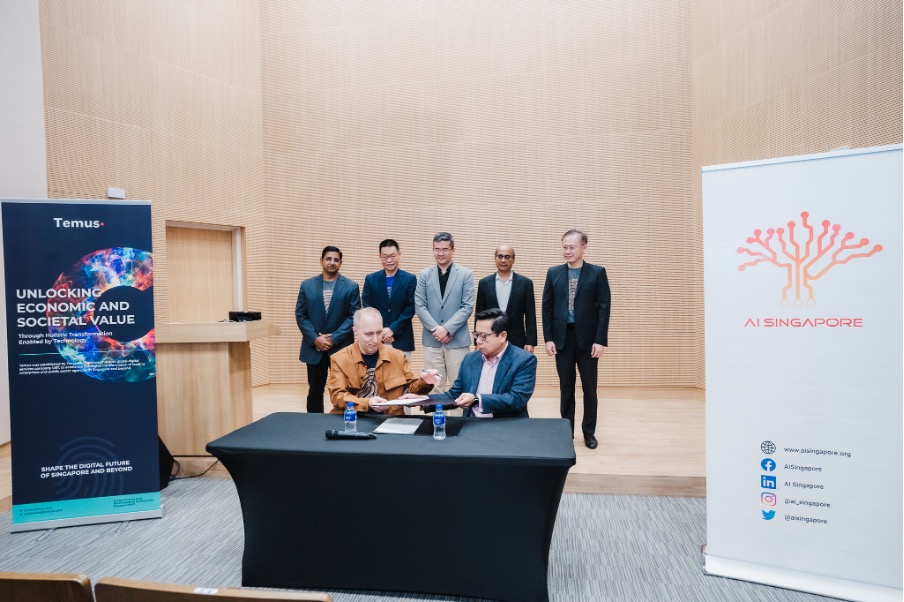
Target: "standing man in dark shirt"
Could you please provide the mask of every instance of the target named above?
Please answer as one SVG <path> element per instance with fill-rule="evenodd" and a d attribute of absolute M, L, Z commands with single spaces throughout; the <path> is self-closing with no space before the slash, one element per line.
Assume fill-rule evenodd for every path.
<path fill-rule="evenodd" d="M 325 246 L 322 252 L 321 259 L 322 274 L 305 280 L 300 287 L 295 310 L 297 324 L 302 334 L 302 341 L 299 359 L 306 364 L 309 389 L 307 400 L 307 413 L 324 413 L 323 395 L 329 371 L 331 355 L 353 342 L 353 315 L 360 306 L 359 286 L 339 273 L 342 262 L 342 251 L 334 246 Z"/>
<path fill-rule="evenodd" d="M 508 334 L 508 343 L 532 353 L 537 343 L 537 330 L 534 288 L 532 280 L 513 271 L 515 260 L 515 250 L 511 244 L 503 244 L 496 248 L 494 258 L 497 269 L 496 273 L 485 277 L 478 282 L 476 313 L 495 307 L 502 309 L 511 319 L 512 325 Z"/>
<path fill-rule="evenodd" d="M 374 307 L 380 312 L 384 326 L 381 335 L 381 342 L 404 352 L 410 361 L 410 354 L 415 349 L 412 321 L 415 311 L 415 293 L 417 279 L 415 275 L 400 269 L 401 252 L 398 243 L 392 239 L 386 239 L 379 243 L 379 253 L 383 269 L 367 275 L 364 282 L 362 293 L 362 307 Z"/>
<path fill-rule="evenodd" d="M 562 247 L 565 264 L 552 267 L 548 270 L 542 298 L 542 316 L 546 353 L 555 358 L 560 385 L 560 405 L 561 417 L 568 418 L 574 430 L 575 406 L 576 365 L 581 377 L 584 401 L 584 414 L 581 426 L 586 446 L 593 450 L 599 445 L 595 436 L 598 400 L 597 396 L 598 362 L 608 344 L 608 328 L 610 313 L 611 296 L 605 268 L 587 263 L 583 259 L 588 240 L 586 234 L 573 228 L 562 237 Z"/>

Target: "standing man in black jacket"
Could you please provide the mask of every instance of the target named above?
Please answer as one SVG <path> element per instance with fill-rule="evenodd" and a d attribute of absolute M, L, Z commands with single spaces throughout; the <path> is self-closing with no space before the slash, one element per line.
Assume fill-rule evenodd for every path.
<path fill-rule="evenodd" d="M 380 260 L 384 269 L 366 275 L 362 292 L 362 307 L 375 307 L 380 312 L 384 325 L 380 341 L 404 352 L 410 361 L 411 352 L 415 349 L 412 321 L 415 311 L 415 293 L 417 279 L 415 275 L 400 269 L 401 253 L 398 242 L 392 239 L 386 239 L 379 243 Z"/>
<path fill-rule="evenodd" d="M 542 316 L 546 353 L 555 357 L 556 367 L 560 382 L 560 405 L 561 417 L 568 418 L 574 430 L 576 369 L 580 372 L 584 401 L 584 414 L 581 426 L 586 446 L 591 449 L 597 448 L 598 444 L 595 434 L 598 402 L 597 394 L 598 362 L 608 344 L 608 327 L 610 314 L 611 296 L 605 268 L 587 263 L 583 259 L 588 240 L 586 234 L 573 228 L 562 236 L 562 247 L 565 264 L 552 267 L 548 270 L 542 298 Z"/>
<path fill-rule="evenodd" d="M 515 250 L 511 244 L 503 244 L 496 248 L 494 257 L 497 272 L 481 279 L 478 284 L 476 307 L 477 313 L 489 308 L 500 308 L 511 318 L 512 324 L 508 334 L 508 343 L 532 353 L 537 343 L 537 327 L 534 288 L 532 280 L 512 271 L 515 260 Z"/>

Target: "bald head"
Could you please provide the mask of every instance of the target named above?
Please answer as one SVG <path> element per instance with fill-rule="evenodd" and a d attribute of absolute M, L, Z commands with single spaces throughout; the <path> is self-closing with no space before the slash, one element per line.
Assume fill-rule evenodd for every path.
<path fill-rule="evenodd" d="M 515 261 L 515 250 L 511 244 L 506 243 L 500 245 L 496 248 L 494 258 L 498 273 L 502 277 L 507 279 L 510 275 Z"/>

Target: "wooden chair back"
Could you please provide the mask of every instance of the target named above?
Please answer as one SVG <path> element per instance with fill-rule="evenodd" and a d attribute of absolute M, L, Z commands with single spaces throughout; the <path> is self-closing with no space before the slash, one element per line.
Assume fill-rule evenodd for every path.
<path fill-rule="evenodd" d="M 22 573 L 0 572 L 0 600 L 7 602 L 93 602 L 93 598 L 90 581 L 86 576 L 78 574 L 46 573 Z"/>
<path fill-rule="evenodd" d="M 95 585 L 94 591 L 96 602 L 216 602 L 220 599 L 231 602 L 268 602 L 285 601 L 308 602 L 332 602 L 331 596 L 321 593 L 284 593 L 251 591 L 234 588 L 206 588 L 191 586 L 156 583 L 108 577 L 100 579 Z"/>

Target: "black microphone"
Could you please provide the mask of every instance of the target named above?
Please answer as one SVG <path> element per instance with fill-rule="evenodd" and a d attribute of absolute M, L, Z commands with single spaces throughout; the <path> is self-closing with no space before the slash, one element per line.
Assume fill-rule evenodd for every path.
<path fill-rule="evenodd" d="M 325 432 L 325 437 L 330 440 L 338 440 L 342 439 L 357 440 L 368 440 L 377 438 L 376 434 L 369 432 L 351 432 L 339 431 L 335 429 L 330 429 Z"/>

